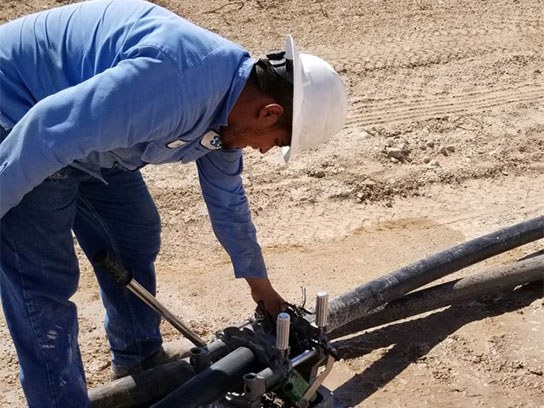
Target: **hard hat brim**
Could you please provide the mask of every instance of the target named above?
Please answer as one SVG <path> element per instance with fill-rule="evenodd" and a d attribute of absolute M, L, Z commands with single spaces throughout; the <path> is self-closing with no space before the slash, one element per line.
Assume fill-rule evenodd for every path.
<path fill-rule="evenodd" d="M 293 60 L 293 98 L 292 127 L 291 142 L 289 146 L 282 147 L 282 154 L 286 163 L 298 152 L 299 148 L 300 137 L 302 129 L 302 120 L 301 116 L 303 97 L 303 68 L 299 52 L 295 45 L 294 41 L 291 35 L 287 35 L 285 43 L 285 58 Z"/>

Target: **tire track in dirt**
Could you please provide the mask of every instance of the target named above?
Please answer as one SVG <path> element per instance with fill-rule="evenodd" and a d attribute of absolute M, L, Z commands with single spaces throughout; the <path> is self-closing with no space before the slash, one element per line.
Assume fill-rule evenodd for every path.
<path fill-rule="evenodd" d="M 524 84 L 513 87 L 455 94 L 446 97 L 442 95 L 413 100 L 390 99 L 380 100 L 372 99 L 368 100 L 362 99 L 352 101 L 352 109 L 347 121 L 347 126 L 372 126 L 386 123 L 396 123 L 423 120 L 455 114 L 469 114 L 486 110 L 499 106 L 522 103 L 529 104 L 544 102 L 544 87 L 532 84 Z"/>
<path fill-rule="evenodd" d="M 347 43 L 348 48 L 342 48 L 332 51 L 335 55 L 335 60 L 343 62 L 339 69 L 349 72 L 360 73 L 380 69 L 424 66 L 431 64 L 442 64 L 471 57 L 479 57 L 485 54 L 501 53 L 503 55 L 508 54 L 541 56 L 543 44 L 543 30 L 539 21 L 533 21 L 531 25 L 519 22 L 519 26 L 509 26 L 497 28 L 442 29 L 429 32 L 407 32 L 377 41 L 371 41 L 361 38 Z M 322 54 L 332 54 L 330 50 L 324 50 Z"/>
<path fill-rule="evenodd" d="M 508 25 L 503 21 L 493 21 L 490 28 L 443 29 L 406 32 L 368 42 L 358 39 L 345 43 L 347 48 L 339 48 L 335 50 L 324 50 L 324 54 L 331 53 L 335 54 L 335 60 L 342 61 L 340 69 L 352 78 L 364 75 L 369 71 L 380 69 L 393 69 L 410 68 L 432 64 L 445 64 L 468 58 L 480 58 L 486 55 L 497 55 L 497 59 L 503 59 L 512 56 L 522 56 L 529 59 L 541 59 L 544 42 L 544 21 L 526 16 L 513 16 L 515 25 L 510 21 Z M 532 104 L 544 101 L 544 86 L 526 82 L 508 87 L 497 88 L 476 92 L 430 96 L 425 98 L 401 97 L 394 99 L 353 99 L 347 126 L 352 127 L 358 125 L 368 126 L 424 120 L 455 114 L 469 114 L 482 111 L 499 106 L 522 103 Z"/>

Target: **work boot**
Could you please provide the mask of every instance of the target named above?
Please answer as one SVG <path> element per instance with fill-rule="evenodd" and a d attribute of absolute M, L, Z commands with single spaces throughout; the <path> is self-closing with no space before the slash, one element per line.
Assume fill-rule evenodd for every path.
<path fill-rule="evenodd" d="M 116 366 L 113 362 L 111 366 L 110 377 L 112 381 L 150 369 L 160 365 L 179 360 L 189 356 L 190 350 L 195 345 L 184 339 L 183 340 L 169 343 L 164 343 L 158 351 L 150 356 L 140 363 L 132 367 L 124 367 Z"/>

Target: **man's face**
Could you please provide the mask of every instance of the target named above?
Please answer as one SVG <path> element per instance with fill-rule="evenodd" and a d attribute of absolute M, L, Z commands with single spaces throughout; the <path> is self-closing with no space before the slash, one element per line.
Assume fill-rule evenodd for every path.
<path fill-rule="evenodd" d="M 288 146 L 290 143 L 291 132 L 283 126 L 279 124 L 274 125 L 263 129 L 258 129 L 246 127 L 225 127 L 220 130 L 221 141 L 224 148 L 241 148 L 250 147 L 258 150 L 263 154 L 267 152 L 274 147 Z"/>

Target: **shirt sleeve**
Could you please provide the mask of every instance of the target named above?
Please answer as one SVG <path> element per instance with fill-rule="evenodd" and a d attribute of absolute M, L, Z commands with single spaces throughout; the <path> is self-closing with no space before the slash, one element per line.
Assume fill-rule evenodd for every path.
<path fill-rule="evenodd" d="M 172 64 L 149 56 L 142 56 L 122 61 L 117 65 L 79 84 L 45 98 L 32 107 L 27 113 L 12 129 L 10 133 L 0 145 L 0 217 L 20 202 L 24 195 L 52 174 L 76 160 L 84 158 L 92 152 L 105 152 L 116 148 L 133 146 L 138 143 L 169 133 L 175 122 L 179 128 L 182 118 L 173 114 L 180 103 L 172 80 L 180 74 Z M 153 54 L 159 51 L 151 50 Z"/>
<path fill-rule="evenodd" d="M 257 241 L 256 230 L 252 221 L 247 198 L 243 188 L 241 174 L 243 168 L 242 153 L 240 149 L 235 150 L 219 150 L 210 152 L 196 161 L 203 196 L 208 208 L 213 229 L 216 236 L 229 255 L 234 268 L 235 278 L 265 278 L 267 274 L 261 248 Z"/>

